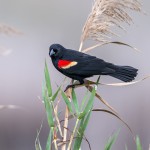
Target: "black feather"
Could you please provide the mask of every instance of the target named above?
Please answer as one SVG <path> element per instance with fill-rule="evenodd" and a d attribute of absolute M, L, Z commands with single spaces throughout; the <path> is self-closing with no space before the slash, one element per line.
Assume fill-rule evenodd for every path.
<path fill-rule="evenodd" d="M 137 71 L 139 70 L 129 66 L 117 66 L 115 64 L 113 68 L 115 68 L 115 72 L 112 74 L 109 75 L 111 76 L 121 80 L 125 82 L 129 82 L 133 80 L 134 80 L 137 75 Z"/>
<path fill-rule="evenodd" d="M 133 80 L 134 80 L 137 75 L 137 73 L 138 69 L 128 66 L 119 66 L 106 62 L 105 61 L 94 56 L 91 56 L 87 54 L 73 50 L 67 49 L 62 46 L 58 44 L 54 44 L 50 46 L 50 53 L 52 49 L 55 53 L 55 54 L 51 56 L 52 61 L 56 69 L 65 75 L 73 79 L 77 80 L 81 83 L 83 84 L 84 82 L 84 78 L 90 77 L 94 75 L 108 75 L 123 81 L 125 82 L 129 82 Z M 73 61 L 77 62 L 77 64 L 71 67 L 66 69 L 60 68 L 58 66 L 58 61 L 60 60 L 64 60 Z"/>

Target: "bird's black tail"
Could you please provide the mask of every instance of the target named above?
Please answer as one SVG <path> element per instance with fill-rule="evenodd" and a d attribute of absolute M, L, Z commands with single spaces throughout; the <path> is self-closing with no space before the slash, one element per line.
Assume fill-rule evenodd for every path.
<path fill-rule="evenodd" d="M 109 74 L 109 75 L 125 82 L 129 82 L 133 80 L 134 80 L 137 75 L 137 73 L 138 69 L 128 66 L 121 66 L 113 65 L 113 69 L 115 69 L 115 72 L 111 74 Z"/>

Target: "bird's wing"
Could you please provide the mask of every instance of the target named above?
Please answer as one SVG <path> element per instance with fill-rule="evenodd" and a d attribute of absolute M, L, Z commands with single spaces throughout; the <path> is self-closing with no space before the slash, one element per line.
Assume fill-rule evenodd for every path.
<path fill-rule="evenodd" d="M 107 67 L 107 63 L 101 59 L 94 57 L 96 56 L 91 56 L 86 54 L 77 52 L 77 51 L 70 53 L 70 50 L 63 58 L 58 61 L 58 66 L 60 70 L 68 74 L 77 75 L 85 77 L 95 75 L 106 74 L 115 72 L 111 69 Z"/>

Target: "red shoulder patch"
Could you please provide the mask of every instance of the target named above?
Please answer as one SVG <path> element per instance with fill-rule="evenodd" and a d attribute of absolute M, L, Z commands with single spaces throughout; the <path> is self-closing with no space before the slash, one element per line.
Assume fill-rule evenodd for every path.
<path fill-rule="evenodd" d="M 71 67 L 76 65 L 78 63 L 75 61 L 63 60 L 59 60 L 58 63 L 58 68 L 65 69 L 67 69 Z"/>

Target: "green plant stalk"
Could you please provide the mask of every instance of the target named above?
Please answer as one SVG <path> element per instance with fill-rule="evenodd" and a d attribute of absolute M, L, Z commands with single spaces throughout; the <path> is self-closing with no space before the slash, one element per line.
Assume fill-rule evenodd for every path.
<path fill-rule="evenodd" d="M 75 124 L 73 132 L 70 138 L 70 140 L 67 150 L 70 150 L 71 149 L 71 145 L 76 131 L 79 121 L 79 119 L 77 119 Z"/>
<path fill-rule="evenodd" d="M 86 115 L 88 116 L 85 116 L 81 119 L 79 127 L 77 134 L 77 137 L 75 141 L 73 150 L 81 149 L 81 145 L 84 134 L 85 131 L 89 121 L 91 115 L 91 111 Z"/>
<path fill-rule="evenodd" d="M 47 140 L 46 146 L 45 150 L 51 150 L 51 146 L 52 142 L 51 143 L 52 139 L 52 131 L 50 129 L 49 134 Z"/>

